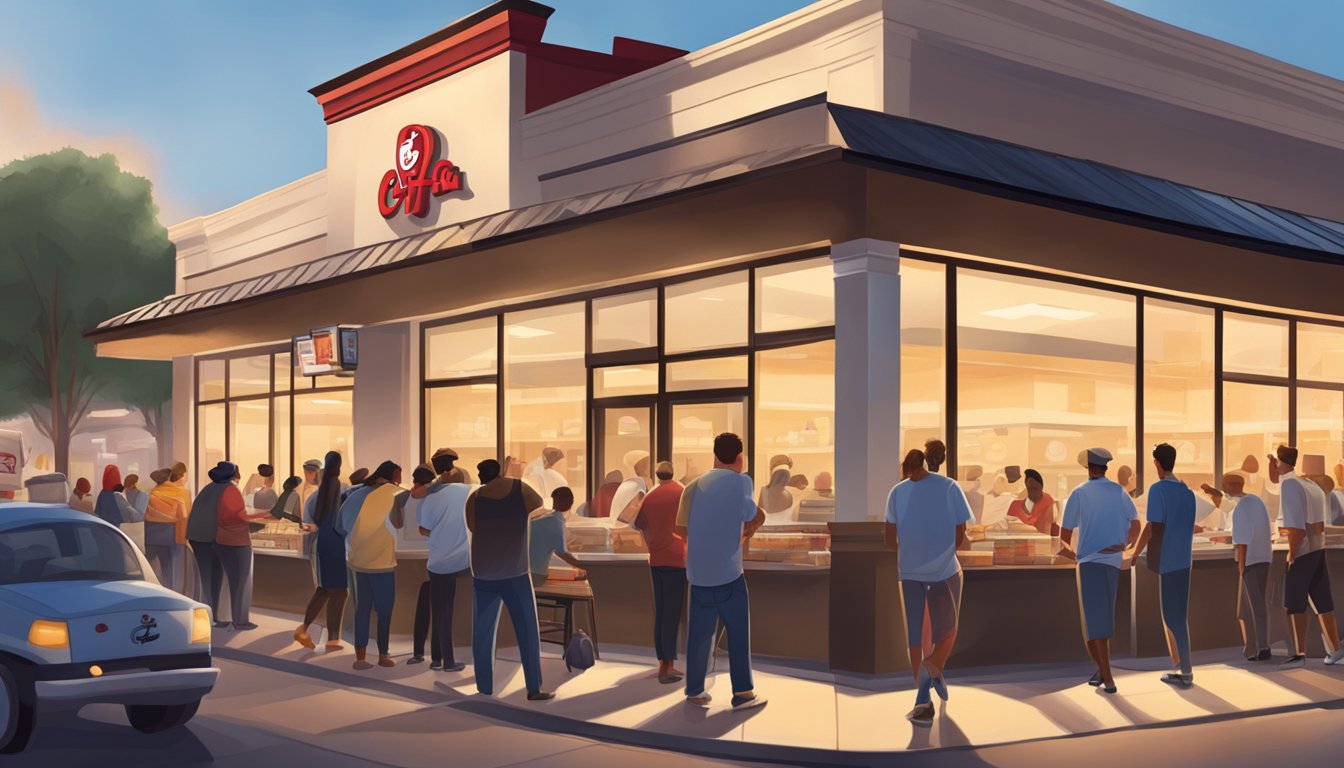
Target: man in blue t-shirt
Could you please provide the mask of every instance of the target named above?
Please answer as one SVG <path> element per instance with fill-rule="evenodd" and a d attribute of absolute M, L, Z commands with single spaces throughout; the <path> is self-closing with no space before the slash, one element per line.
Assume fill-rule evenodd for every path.
<path fill-rule="evenodd" d="M 931 686 L 945 702 L 948 694 L 942 673 L 956 638 L 962 582 L 956 550 L 965 541 L 965 526 L 972 518 L 971 508 L 961 487 L 950 478 L 929 471 L 940 465 L 943 449 L 940 441 L 926 443 L 927 453 L 911 449 L 902 463 L 903 478 L 888 495 L 886 518 L 886 547 L 897 551 L 911 670 L 918 688 L 914 709 L 906 716 L 914 725 L 932 726 L 934 709 L 929 692 Z M 925 611 L 929 617 L 931 648 L 925 653 L 923 635 Z"/>
<path fill-rule="evenodd" d="M 1169 684 L 1188 688 L 1193 682 L 1188 621 L 1188 610 L 1193 536 L 1196 514 L 1195 494 L 1173 474 L 1177 453 L 1173 446 L 1162 442 L 1153 449 L 1152 458 L 1159 480 L 1151 485 L 1148 492 L 1147 521 L 1133 550 L 1131 562 L 1135 561 L 1149 543 L 1148 566 L 1159 574 L 1161 611 L 1173 670 L 1161 679 Z"/>
<path fill-rule="evenodd" d="M 1114 458 L 1105 448 L 1092 448 L 1085 451 L 1089 480 L 1073 491 L 1067 499 L 1061 524 L 1061 541 L 1073 547 L 1078 564 L 1077 575 L 1086 647 L 1098 670 L 1088 682 L 1109 694 L 1117 692 L 1110 666 L 1109 639 L 1114 633 L 1119 573 L 1124 564 L 1124 551 L 1138 538 L 1139 526 L 1133 500 L 1123 487 L 1105 477 L 1107 466 Z"/>
<path fill-rule="evenodd" d="M 685 487 L 678 509 L 675 529 L 687 542 L 686 567 L 691 589 L 688 628 L 685 692 L 688 702 L 706 707 L 711 699 L 704 686 L 717 623 L 722 621 L 728 637 L 730 674 L 733 692 L 731 703 L 734 710 L 762 705 L 766 701 L 754 693 L 750 653 L 749 597 L 742 564 L 743 539 L 750 537 L 765 522 L 765 513 L 754 503 L 751 478 L 744 474 L 744 447 L 740 436 L 726 432 L 714 438 L 714 467 Z"/>

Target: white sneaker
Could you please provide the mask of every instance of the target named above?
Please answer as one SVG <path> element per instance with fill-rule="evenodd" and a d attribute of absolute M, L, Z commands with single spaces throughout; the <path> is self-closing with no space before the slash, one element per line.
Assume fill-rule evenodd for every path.
<path fill-rule="evenodd" d="M 1334 653 L 1328 655 L 1325 659 L 1325 665 L 1336 665 L 1344 662 L 1344 644 L 1341 644 Z"/>
<path fill-rule="evenodd" d="M 1306 657 L 1302 655 L 1295 655 L 1280 664 L 1278 669 L 1295 669 L 1304 668 L 1306 665 Z"/>

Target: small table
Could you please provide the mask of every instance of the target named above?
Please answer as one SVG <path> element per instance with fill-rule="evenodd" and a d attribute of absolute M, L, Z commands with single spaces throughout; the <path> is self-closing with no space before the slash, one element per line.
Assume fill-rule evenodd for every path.
<path fill-rule="evenodd" d="M 595 600 L 591 585 L 587 580 L 575 581 L 549 579 L 534 590 L 539 611 L 544 608 L 552 611 L 550 619 L 539 619 L 539 634 L 541 642 L 558 643 L 563 649 L 567 648 L 574 631 L 574 604 L 581 602 L 586 603 L 589 617 L 589 636 L 592 642 L 595 658 L 600 659 L 595 608 Z"/>

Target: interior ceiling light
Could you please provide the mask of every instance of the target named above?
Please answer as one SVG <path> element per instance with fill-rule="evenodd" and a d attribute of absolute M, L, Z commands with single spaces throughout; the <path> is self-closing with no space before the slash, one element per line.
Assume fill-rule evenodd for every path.
<path fill-rule="evenodd" d="M 1014 320 L 1037 317 L 1066 321 L 1074 321 L 1095 316 L 1095 312 L 1087 311 L 1034 303 L 1028 303 L 1019 305 L 984 311 L 982 315 L 999 319 Z"/>
<path fill-rule="evenodd" d="M 507 332 L 512 338 L 527 339 L 536 338 L 545 336 L 554 335 L 553 331 L 535 328 L 524 325 L 508 326 Z"/>
<path fill-rule="evenodd" d="M 697 297 L 700 301 L 713 302 L 723 302 L 727 300 L 723 297 L 710 295 L 704 295 Z"/>

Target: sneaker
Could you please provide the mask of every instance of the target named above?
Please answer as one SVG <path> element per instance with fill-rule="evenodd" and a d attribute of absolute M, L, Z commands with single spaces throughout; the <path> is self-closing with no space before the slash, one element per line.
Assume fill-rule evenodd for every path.
<path fill-rule="evenodd" d="M 1271 649 L 1267 648 L 1261 650 L 1256 658 L 1257 661 L 1268 661 L 1272 659 L 1272 654 Z"/>
<path fill-rule="evenodd" d="M 527 697 L 527 701 L 544 701 L 554 699 L 556 695 L 552 692 L 544 691 L 536 691 L 534 692 L 528 692 Z"/>
<path fill-rule="evenodd" d="M 1098 669 L 1088 681 L 1088 684 L 1093 687 L 1100 687 L 1103 683 L 1103 679 L 1100 671 Z"/>
<path fill-rule="evenodd" d="M 410 665 L 421 664 L 425 661 L 424 657 L 416 655 L 407 660 L 406 664 Z"/>
<path fill-rule="evenodd" d="M 1324 663 L 1331 666 L 1339 664 L 1344 661 L 1344 644 L 1341 644 L 1336 650 L 1335 652 L 1327 656 Z"/>
<path fill-rule="evenodd" d="M 1279 669 L 1295 669 L 1304 668 L 1306 665 L 1306 657 L 1303 655 L 1294 655 L 1279 665 Z"/>
<path fill-rule="evenodd" d="M 686 701 L 690 704 L 703 708 L 708 707 L 712 700 L 712 697 L 707 693 L 702 693 L 694 696 L 687 696 Z"/>
<path fill-rule="evenodd" d="M 250 622 L 245 622 L 243 623 L 236 623 L 232 625 L 235 630 L 238 631 L 254 630 L 258 628 L 257 624 Z"/>
<path fill-rule="evenodd" d="M 213 622 L 213 627 L 216 629 L 226 629 L 232 627 L 231 623 L 228 622 L 218 621 Z"/>
<path fill-rule="evenodd" d="M 396 666 L 396 662 L 389 655 L 380 655 L 378 661 L 378 666 L 388 668 Z"/>
<path fill-rule="evenodd" d="M 442 671 L 453 672 L 459 672 L 464 670 L 466 666 L 464 663 L 455 662 L 444 664 L 441 668 Z"/>
<path fill-rule="evenodd" d="M 927 727 L 931 727 L 934 719 L 934 706 L 931 702 L 927 704 L 917 705 L 906 715 L 906 719 L 916 726 Z"/>
<path fill-rule="evenodd" d="M 1177 672 L 1172 672 L 1166 674 L 1161 678 L 1162 682 L 1172 685 L 1184 688 L 1190 688 L 1193 684 L 1193 675 L 1188 675 Z"/>
<path fill-rule="evenodd" d="M 767 700 L 763 697 L 754 694 L 748 697 L 734 695 L 731 701 L 731 706 L 735 711 L 748 709 L 761 706 L 767 703 Z"/>
<path fill-rule="evenodd" d="M 443 669 L 443 663 L 440 659 L 440 661 L 432 661 L 429 668 L 434 671 L 438 671 Z M 407 664 L 418 663 L 413 659 L 409 661 L 408 660 Z"/>

